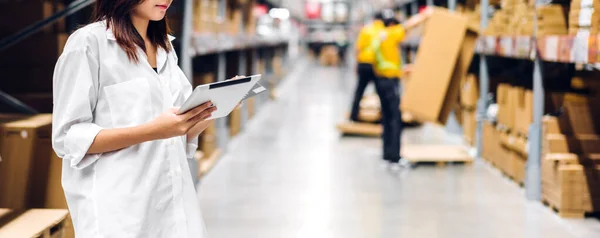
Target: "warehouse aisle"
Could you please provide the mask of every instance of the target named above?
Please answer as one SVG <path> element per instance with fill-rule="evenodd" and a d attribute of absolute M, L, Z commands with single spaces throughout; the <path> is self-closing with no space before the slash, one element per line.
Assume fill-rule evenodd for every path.
<path fill-rule="evenodd" d="M 445 168 L 422 166 L 396 174 L 381 169 L 379 160 L 381 143 L 379 139 L 341 138 L 334 125 L 343 118 L 354 86 L 354 73 L 350 69 L 324 68 L 305 60 L 297 64 L 279 91 L 280 98 L 262 109 L 243 134 L 235 139 L 222 159 L 201 183 L 199 193 L 205 220 L 211 238 L 254 237 L 258 238 L 333 237 L 347 238 L 446 237 L 538 237 L 542 238 L 600 237 L 600 222 L 594 219 L 580 220 L 563 220 L 538 203 L 527 202 L 521 189 L 484 164 L 450 166 Z M 404 139 L 405 143 L 457 143 L 457 138 L 447 137 L 432 125 L 416 130 L 408 130 Z"/>

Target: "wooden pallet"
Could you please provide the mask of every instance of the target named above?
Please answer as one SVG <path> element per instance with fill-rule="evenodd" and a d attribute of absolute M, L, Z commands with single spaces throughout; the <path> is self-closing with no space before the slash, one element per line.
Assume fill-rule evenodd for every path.
<path fill-rule="evenodd" d="M 404 145 L 401 153 L 403 158 L 404 158 L 413 164 L 424 163 L 434 163 L 438 166 L 445 166 L 450 163 L 469 164 L 473 162 L 473 158 L 468 154 L 466 150 L 463 146 L 449 145 Z"/>
<path fill-rule="evenodd" d="M 380 137 L 383 131 L 383 127 L 379 124 L 367 123 L 347 122 L 344 122 L 337 125 L 337 129 L 345 135 L 358 135 L 372 137 Z"/>
<path fill-rule="evenodd" d="M 563 218 L 576 219 L 584 219 L 587 213 L 582 211 L 574 211 L 562 210 L 558 208 L 558 207 L 554 205 L 546 199 L 545 198 L 541 200 L 543 204 L 551 209 L 555 212 L 561 217 Z"/>
<path fill-rule="evenodd" d="M 199 163 L 199 176 L 202 177 L 206 175 L 213 168 L 220 157 L 221 157 L 222 151 L 221 149 L 217 149 L 211 154 L 207 154 L 203 156 Z"/>

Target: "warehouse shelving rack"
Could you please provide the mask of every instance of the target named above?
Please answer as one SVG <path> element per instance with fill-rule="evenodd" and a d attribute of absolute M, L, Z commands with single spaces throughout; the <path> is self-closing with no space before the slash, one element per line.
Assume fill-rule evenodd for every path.
<path fill-rule="evenodd" d="M 581 64 L 597 63 L 598 59 L 589 57 L 597 51 L 595 44 L 596 40 L 588 36 L 557 36 L 537 37 L 537 20 L 534 24 L 534 36 L 513 36 L 501 37 L 481 36 L 478 41 L 477 50 L 479 57 L 479 98 L 476 116 L 477 125 L 475 143 L 477 161 L 481 161 L 483 138 L 483 123 L 486 117 L 486 113 L 490 83 L 488 71 L 488 60 L 485 56 L 499 56 L 509 58 L 529 60 L 533 61 L 533 122 L 530 126 L 528 143 L 529 153 L 526 167 L 525 190 L 527 199 L 535 201 L 541 201 L 541 173 L 542 119 L 544 111 L 544 88 L 542 68 L 542 62 L 583 63 Z M 400 9 L 407 16 L 418 14 L 418 9 L 417 1 L 400 2 Z M 489 0 L 481 0 L 480 4 L 481 8 L 481 29 L 487 29 Z M 406 52 L 416 50 L 419 44 L 418 39 L 413 39 L 403 44 L 403 61 L 407 62 Z M 558 52 L 562 48 L 572 50 L 571 57 L 566 57 Z M 450 11 L 455 10 L 457 0 L 448 0 L 447 5 Z M 542 5 L 541 1 L 537 0 L 535 6 Z M 427 5 L 431 6 L 433 1 L 428 0 Z"/>

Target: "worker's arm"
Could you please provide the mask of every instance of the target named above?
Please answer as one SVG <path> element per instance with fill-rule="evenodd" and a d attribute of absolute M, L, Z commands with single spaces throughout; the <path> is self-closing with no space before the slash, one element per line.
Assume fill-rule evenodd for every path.
<path fill-rule="evenodd" d="M 366 30 L 364 27 L 360 32 L 357 39 L 356 44 L 355 51 L 356 49 L 356 55 L 359 55 L 361 51 L 362 51 L 368 46 L 368 42 Z"/>

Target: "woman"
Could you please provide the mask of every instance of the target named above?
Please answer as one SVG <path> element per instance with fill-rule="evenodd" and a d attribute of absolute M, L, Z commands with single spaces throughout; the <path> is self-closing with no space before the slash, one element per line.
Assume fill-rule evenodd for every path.
<path fill-rule="evenodd" d="M 62 182 L 77 237 L 203 237 L 205 233 L 198 202 L 188 165 L 187 159 L 192 159 L 197 147 L 197 136 L 208 127 L 207 119 L 215 109 L 210 103 L 206 103 L 182 115 L 176 115 L 176 110 L 191 93 L 191 85 L 177 65 L 177 58 L 172 47 L 165 16 L 172 0 L 96 0 L 96 22 L 79 29 L 71 35 L 56 65 L 53 82 L 54 86 L 53 143 L 54 150 L 63 160 Z"/>

